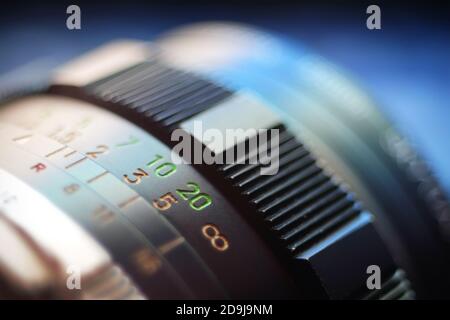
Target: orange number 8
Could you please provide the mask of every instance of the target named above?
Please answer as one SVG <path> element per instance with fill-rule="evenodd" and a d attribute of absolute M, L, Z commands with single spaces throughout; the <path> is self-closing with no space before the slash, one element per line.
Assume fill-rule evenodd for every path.
<path fill-rule="evenodd" d="M 222 252 L 227 250 L 229 247 L 229 243 L 225 236 L 221 234 L 219 230 L 215 225 L 211 224 L 207 224 L 202 227 L 202 233 L 210 242 L 213 248 L 217 250 Z"/>

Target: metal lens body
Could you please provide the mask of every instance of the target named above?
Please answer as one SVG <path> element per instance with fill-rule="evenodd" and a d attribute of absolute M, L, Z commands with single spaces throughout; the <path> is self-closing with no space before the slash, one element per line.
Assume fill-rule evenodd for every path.
<path fill-rule="evenodd" d="M 446 218 L 450 211 L 437 183 L 411 147 L 377 109 L 376 105 L 339 70 L 306 48 L 294 48 L 278 38 L 239 25 L 209 24 L 193 26 L 165 35 L 153 44 L 130 41 L 111 43 L 56 69 L 50 82 L 3 100 L 0 109 L 0 228 L 6 240 L 0 247 L 0 284 L 5 296 L 88 299 L 209 299 L 238 298 L 403 299 L 443 296 L 450 280 L 443 276 L 449 265 Z M 381 274 L 374 288 L 369 280 L 373 269 Z M 181 141 L 190 147 L 178 153 Z M 225 139 L 236 130 L 242 134 Z"/>

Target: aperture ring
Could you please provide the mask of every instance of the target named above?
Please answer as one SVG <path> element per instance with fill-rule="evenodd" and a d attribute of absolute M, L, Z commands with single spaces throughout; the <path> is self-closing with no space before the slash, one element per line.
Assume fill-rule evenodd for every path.
<path fill-rule="evenodd" d="M 127 221 L 111 205 L 78 181 L 63 171 L 59 169 L 43 157 L 37 156 L 14 145 L 14 140 L 7 140 L 7 134 L 2 134 L 2 143 L 5 153 L 1 159 L 2 168 L 22 179 L 33 187 L 40 187 L 40 192 L 46 193 L 52 201 L 98 240 L 109 251 L 116 262 L 123 267 L 143 293 L 150 298 L 160 298 L 176 296 L 182 298 L 186 298 L 192 296 L 188 288 L 175 275 L 171 268 L 164 259 L 159 260 L 159 268 L 147 269 L 146 264 L 141 258 L 141 254 L 151 259 L 158 259 L 158 254 L 152 244 L 145 240 L 139 232 Z M 50 224 L 49 228 L 56 228 Z M 49 180 L 55 182 L 49 184 Z M 72 267 L 80 267 L 76 265 Z"/>
<path fill-rule="evenodd" d="M 177 280 L 181 283 L 187 282 L 184 286 L 192 291 L 186 298 L 204 298 L 209 297 L 224 298 L 226 295 L 214 276 L 201 260 L 193 248 L 187 243 L 185 238 L 139 194 L 117 178 L 110 172 L 95 162 L 101 150 L 84 154 L 65 145 L 30 131 L 8 124 L 0 123 L 0 130 L 3 134 L 2 139 L 14 141 L 15 137 L 22 137 L 17 146 L 26 151 L 37 155 L 48 161 L 54 166 L 74 177 L 77 181 L 77 185 L 84 185 L 96 193 L 105 200 L 115 209 L 115 214 L 119 214 L 132 223 L 136 229 L 136 233 L 142 234 L 151 244 L 154 248 L 155 254 L 153 258 L 153 264 L 155 271 L 165 264 L 177 274 Z M 107 207 L 100 207 L 93 215 L 93 222 L 103 221 L 106 225 L 110 220 L 118 219 Z M 194 281 L 193 273 L 188 277 L 181 275 L 186 275 L 185 270 L 194 269 L 200 274 L 203 281 Z M 177 258 L 173 259 L 173 255 L 185 257 L 183 266 Z M 140 260 L 144 263 L 146 253 L 142 251 Z M 169 281 L 165 284 L 169 287 Z M 150 258 L 148 255 L 147 262 Z M 173 263 L 174 259 L 177 263 Z"/>
<path fill-rule="evenodd" d="M 203 111 L 231 96 L 232 92 L 224 88 L 193 74 L 174 69 L 157 61 L 157 59 L 149 62 L 144 62 L 105 79 L 100 80 L 86 86 L 85 89 L 88 94 L 96 96 L 102 100 L 125 106 L 139 115 L 168 128 L 175 128 L 178 124 Z"/>

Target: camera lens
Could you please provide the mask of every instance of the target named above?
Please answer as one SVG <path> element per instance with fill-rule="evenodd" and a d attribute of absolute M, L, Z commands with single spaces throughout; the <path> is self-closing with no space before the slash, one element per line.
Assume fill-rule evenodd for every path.
<path fill-rule="evenodd" d="M 227 24 L 199 24 L 172 32 L 151 43 L 124 41 L 110 43 L 55 70 L 50 80 L 7 95 L 0 106 L 0 228 L 5 240 L 0 246 L 0 291 L 4 297 L 90 299 L 213 299 L 236 298 L 373 299 L 409 299 L 447 296 L 449 259 L 448 248 L 450 210 L 446 198 L 426 165 L 369 98 L 344 73 L 307 48 L 293 47 L 279 38 L 244 26 Z"/>

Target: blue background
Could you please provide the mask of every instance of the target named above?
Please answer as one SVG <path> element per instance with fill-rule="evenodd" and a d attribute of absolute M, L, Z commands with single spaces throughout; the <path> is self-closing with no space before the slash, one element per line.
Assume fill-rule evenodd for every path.
<path fill-rule="evenodd" d="M 224 20 L 245 22 L 283 35 L 295 42 L 302 42 L 337 65 L 345 68 L 356 77 L 378 102 L 385 112 L 410 139 L 427 161 L 450 195 L 450 124 L 450 22 L 449 5 L 430 2 L 419 3 L 405 2 L 386 3 L 374 2 L 380 5 L 382 13 L 382 30 L 371 31 L 366 28 L 366 2 L 327 2 L 285 3 L 262 1 L 223 4 L 203 2 L 160 3 L 154 4 L 137 1 L 82 2 L 31 2 L 17 1 L 12 4 L 3 4 L 0 13 L 0 88 L 11 82 L 11 70 L 16 70 L 15 74 L 23 78 L 42 72 L 107 41 L 119 38 L 131 38 L 149 40 L 168 29 L 191 22 L 214 20 Z M 70 31 L 65 27 L 67 6 L 74 3 L 80 5 L 82 12 L 82 30 Z"/>

